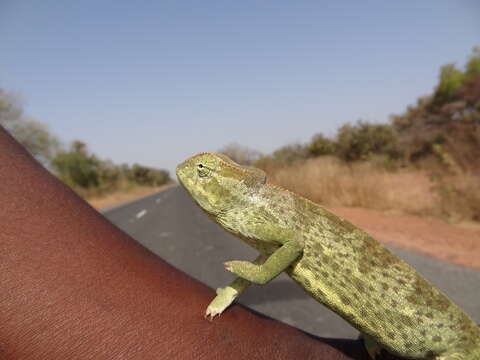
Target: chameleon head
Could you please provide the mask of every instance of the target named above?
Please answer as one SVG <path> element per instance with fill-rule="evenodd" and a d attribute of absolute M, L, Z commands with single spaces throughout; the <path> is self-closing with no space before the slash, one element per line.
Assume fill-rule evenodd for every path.
<path fill-rule="evenodd" d="M 258 169 L 242 166 L 234 162 L 226 156 L 222 154 L 206 153 L 201 153 L 193 156 L 177 166 L 176 173 L 180 183 L 183 185 L 198 205 L 211 214 L 216 215 L 228 209 L 238 203 L 239 199 L 254 186 L 265 183 L 266 177 L 265 173 Z"/>

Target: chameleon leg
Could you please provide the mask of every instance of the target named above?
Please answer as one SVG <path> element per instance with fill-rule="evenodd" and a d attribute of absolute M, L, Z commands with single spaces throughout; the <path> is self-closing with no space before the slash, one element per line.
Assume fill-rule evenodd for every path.
<path fill-rule="evenodd" d="M 299 242 L 292 240 L 285 243 L 279 248 L 261 265 L 254 264 L 246 261 L 230 261 L 225 263 L 226 269 L 245 279 L 257 284 L 263 284 L 267 283 L 278 275 L 283 271 L 302 254 L 303 247 Z"/>
<path fill-rule="evenodd" d="M 251 282 L 240 277 L 237 277 L 232 283 L 227 286 L 223 288 L 217 288 L 216 291 L 217 295 L 214 299 L 208 306 L 205 313 L 205 317 L 212 319 L 217 315 L 220 315 L 234 300 L 237 297 L 251 284 Z M 252 262 L 255 264 L 262 264 L 268 258 L 264 255 L 260 255 Z"/>
<path fill-rule="evenodd" d="M 361 334 L 359 337 L 363 339 L 364 345 L 371 359 L 376 359 L 377 356 L 380 355 L 381 351 L 381 347 L 369 336 L 365 334 Z"/>

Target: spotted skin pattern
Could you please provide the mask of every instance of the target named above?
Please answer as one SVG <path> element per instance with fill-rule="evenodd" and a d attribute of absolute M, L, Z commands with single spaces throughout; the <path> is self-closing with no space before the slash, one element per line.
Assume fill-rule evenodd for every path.
<path fill-rule="evenodd" d="M 394 255 L 364 231 L 316 204 L 296 194 L 267 183 L 265 173 L 258 169 L 238 165 L 223 154 L 201 153 L 188 159 L 177 167 L 177 177 L 197 204 L 215 221 L 228 231 L 258 250 L 261 255 L 253 264 L 245 261 L 232 261 L 225 264 L 226 268 L 239 276 L 229 287 L 217 289 L 217 296 L 207 309 L 206 315 L 212 318 L 220 313 L 252 282 L 261 284 L 266 283 L 283 271 L 296 281 L 315 299 L 337 313 L 363 334 L 368 341 L 393 354 L 407 358 L 422 359 L 469 360 L 480 359 L 480 328 L 457 306 L 428 282 L 410 266 Z"/>

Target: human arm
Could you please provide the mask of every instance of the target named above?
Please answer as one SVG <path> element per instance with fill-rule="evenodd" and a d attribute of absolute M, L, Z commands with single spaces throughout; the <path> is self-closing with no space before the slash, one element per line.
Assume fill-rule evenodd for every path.
<path fill-rule="evenodd" d="M 210 289 L 174 268 L 141 246 L 114 226 L 39 165 L 4 130 L 0 128 L 0 342 L 0 358 L 5 359 L 157 359 L 265 358 L 288 359 L 295 358 L 352 359 L 366 358 L 359 341 L 331 341 L 331 346 L 284 324 L 260 317 L 237 305 L 213 324 L 203 320 L 202 310 L 212 296 Z"/>

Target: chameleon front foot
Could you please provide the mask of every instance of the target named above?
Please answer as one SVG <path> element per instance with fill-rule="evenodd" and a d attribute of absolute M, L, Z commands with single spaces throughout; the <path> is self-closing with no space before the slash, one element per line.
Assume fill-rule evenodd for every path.
<path fill-rule="evenodd" d="M 217 288 L 216 291 L 217 295 L 214 299 L 208 306 L 205 313 L 204 317 L 212 321 L 216 316 L 221 314 L 234 300 L 238 296 L 238 291 L 228 286 L 224 288 Z"/>
<path fill-rule="evenodd" d="M 262 266 L 246 261 L 229 261 L 224 263 L 225 269 L 235 274 L 240 277 L 249 281 L 256 284 L 264 284 L 273 277 L 261 267 Z"/>

